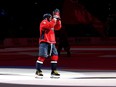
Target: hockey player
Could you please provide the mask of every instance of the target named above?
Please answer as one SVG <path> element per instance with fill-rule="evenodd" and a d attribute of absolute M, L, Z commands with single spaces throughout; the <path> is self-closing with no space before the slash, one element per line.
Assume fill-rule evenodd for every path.
<path fill-rule="evenodd" d="M 43 63 L 46 58 L 50 57 L 51 59 L 51 75 L 54 76 L 59 77 L 60 75 L 57 71 L 57 64 L 58 58 L 58 54 L 57 50 L 55 46 L 56 41 L 55 38 L 55 34 L 54 30 L 60 30 L 61 28 L 60 12 L 59 9 L 55 9 L 53 12 L 53 18 L 51 14 L 47 14 L 49 13 L 43 15 L 43 19 L 40 24 L 40 31 L 39 46 L 39 56 L 36 62 L 36 73 L 35 73 L 37 77 L 39 76 L 43 76 L 42 69 L 41 71 L 42 65 Z"/>

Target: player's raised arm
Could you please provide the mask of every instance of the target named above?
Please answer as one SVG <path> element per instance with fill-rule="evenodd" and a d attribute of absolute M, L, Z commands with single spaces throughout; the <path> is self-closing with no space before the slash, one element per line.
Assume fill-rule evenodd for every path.
<path fill-rule="evenodd" d="M 53 18 L 56 18 L 57 19 L 56 24 L 54 27 L 55 30 L 60 30 L 62 26 L 61 23 L 60 10 L 59 9 L 55 9 L 53 12 Z"/>

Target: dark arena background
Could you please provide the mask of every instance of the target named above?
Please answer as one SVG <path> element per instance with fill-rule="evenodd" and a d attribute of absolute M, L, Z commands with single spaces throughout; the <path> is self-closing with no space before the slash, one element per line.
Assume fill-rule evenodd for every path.
<path fill-rule="evenodd" d="M 116 5 L 115 0 L 0 0 L 0 87 L 22 87 L 20 86 L 27 87 L 53 87 L 74 87 L 72 86 L 79 87 L 116 87 L 116 9 Z M 49 78 L 50 70 L 50 58 L 46 59 L 44 63 L 43 70 L 46 76 L 42 79 L 38 79 L 34 78 L 35 72 L 35 63 L 38 57 L 39 48 L 38 50 L 39 42 L 39 27 L 40 23 L 43 18 L 43 14 L 48 13 L 52 13 L 57 7 L 60 11 L 62 24 L 62 29 L 58 31 L 55 31 L 56 39 L 56 47 L 58 48 L 61 40 L 64 39 L 64 44 L 70 48 L 70 54 L 68 53 L 62 48 L 58 63 L 59 72 L 61 73 L 61 79 L 53 79 Z"/>

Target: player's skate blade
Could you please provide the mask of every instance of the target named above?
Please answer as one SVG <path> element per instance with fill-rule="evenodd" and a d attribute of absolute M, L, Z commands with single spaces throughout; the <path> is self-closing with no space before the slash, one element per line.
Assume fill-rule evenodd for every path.
<path fill-rule="evenodd" d="M 61 77 L 59 76 L 53 75 L 52 74 L 50 78 L 54 78 L 57 79 Z"/>
<path fill-rule="evenodd" d="M 36 75 L 35 78 L 39 79 L 43 79 L 43 76 L 40 76 Z"/>

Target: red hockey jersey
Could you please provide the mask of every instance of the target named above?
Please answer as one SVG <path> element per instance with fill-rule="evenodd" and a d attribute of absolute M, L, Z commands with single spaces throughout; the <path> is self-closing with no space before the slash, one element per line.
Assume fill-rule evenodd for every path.
<path fill-rule="evenodd" d="M 56 43 L 55 37 L 55 33 L 54 30 L 60 30 L 61 28 L 61 21 L 59 20 L 55 21 L 53 18 L 50 22 L 47 20 L 43 20 L 40 24 L 40 35 L 39 42 L 43 42 L 52 43 Z"/>

